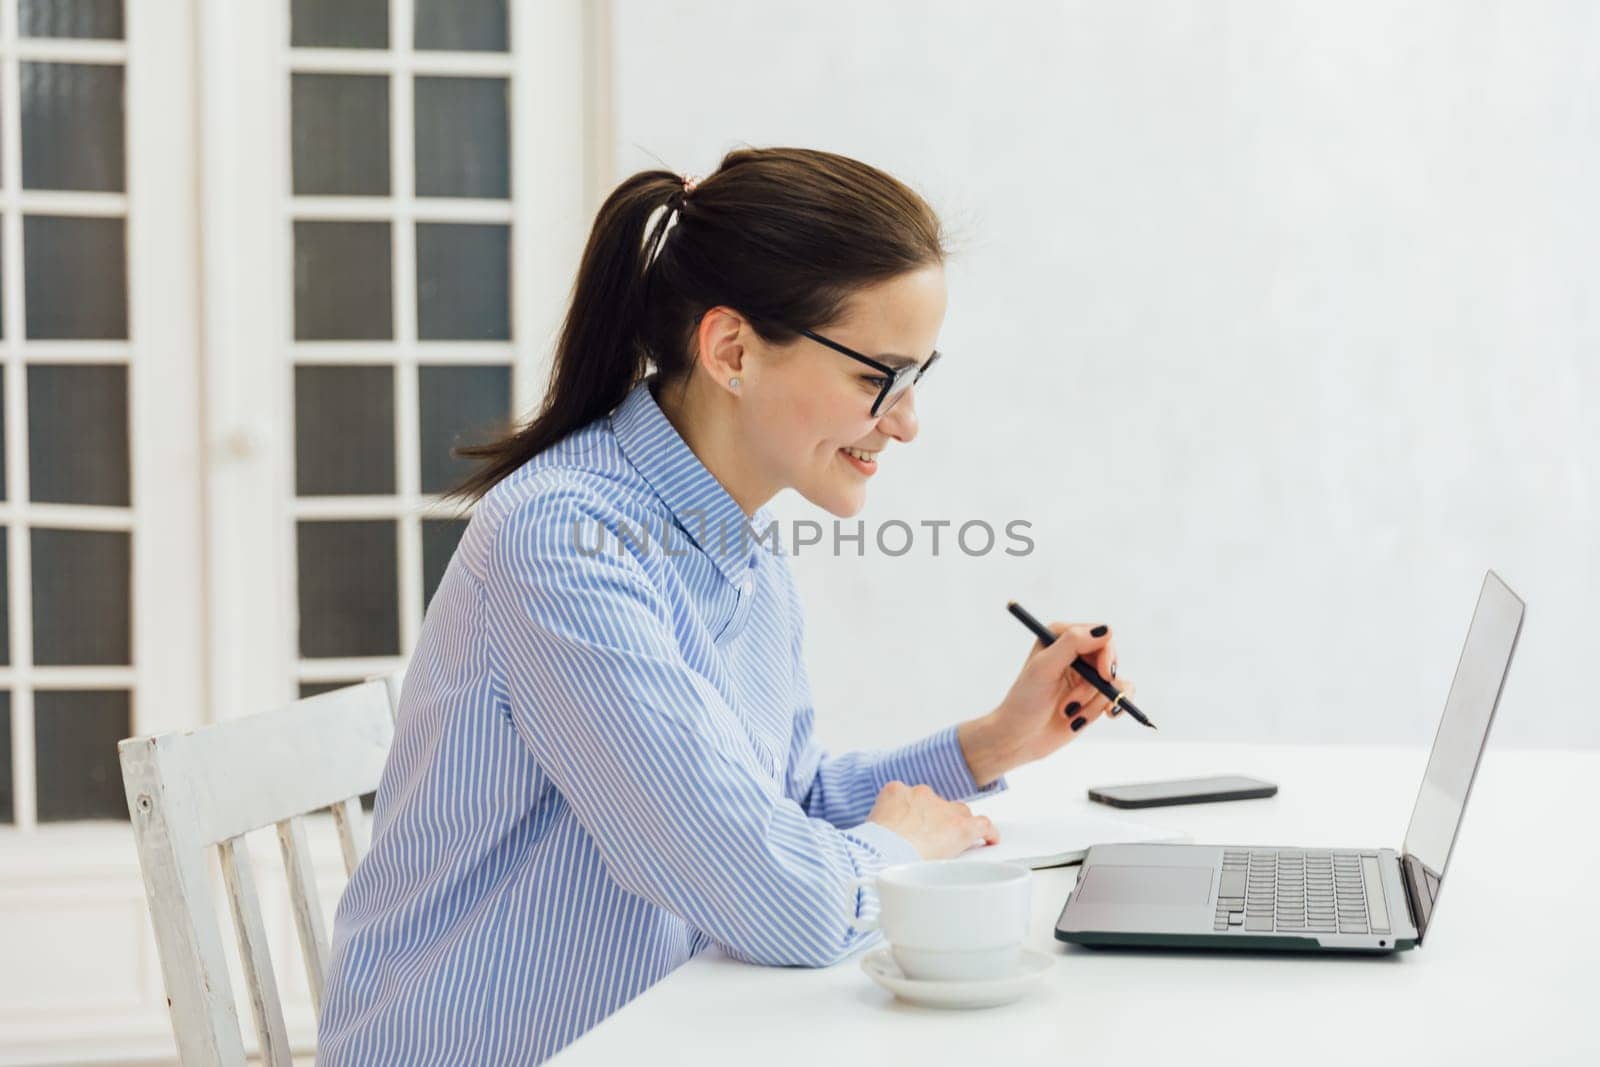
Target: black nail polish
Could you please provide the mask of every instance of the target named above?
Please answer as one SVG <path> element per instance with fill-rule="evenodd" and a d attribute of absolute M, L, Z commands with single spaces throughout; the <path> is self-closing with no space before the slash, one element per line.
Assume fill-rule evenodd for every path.
<path fill-rule="evenodd" d="M 1111 667 L 1110 672 L 1112 677 L 1116 677 L 1117 673 L 1117 664 L 1113 663 Z"/>
<path fill-rule="evenodd" d="M 1086 719 L 1081 717 L 1073 720 L 1070 725 L 1072 730 L 1075 732 L 1080 730 L 1086 723 Z"/>
<path fill-rule="evenodd" d="M 1064 712 L 1065 715 L 1070 716 L 1075 715 L 1081 706 L 1079 702 L 1075 701 L 1072 701 L 1065 707 Z"/>
<path fill-rule="evenodd" d="M 1098 638 L 1104 636 L 1108 631 L 1108 627 L 1105 625 L 1100 625 L 1090 630 L 1091 637 Z"/>

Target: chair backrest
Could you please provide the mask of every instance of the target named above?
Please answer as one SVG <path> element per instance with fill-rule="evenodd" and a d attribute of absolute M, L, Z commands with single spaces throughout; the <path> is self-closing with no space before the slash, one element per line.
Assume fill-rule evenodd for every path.
<path fill-rule="evenodd" d="M 118 744 L 122 772 L 181 1064 L 245 1064 L 245 1054 L 208 872 L 206 849 L 217 846 L 264 1064 L 291 1064 L 291 1054 L 245 834 L 275 824 L 289 882 L 290 899 L 314 1009 L 320 1010 L 329 945 L 305 833 L 305 815 L 331 811 L 346 869 L 352 872 L 368 846 L 367 828 L 358 797 L 377 786 L 392 740 L 403 671 L 296 701 L 286 707 L 185 732 L 130 738 Z"/>

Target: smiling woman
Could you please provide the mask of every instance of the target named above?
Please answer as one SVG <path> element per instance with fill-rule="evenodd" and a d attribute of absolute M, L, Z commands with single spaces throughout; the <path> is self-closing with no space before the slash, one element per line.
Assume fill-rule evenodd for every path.
<path fill-rule="evenodd" d="M 933 365 L 946 301 L 939 220 L 903 183 L 863 163 L 825 152 L 783 148 L 733 151 L 703 183 L 655 170 L 630 177 L 603 204 L 584 252 L 543 408 L 518 432 L 465 453 L 483 464 L 453 495 L 478 504 L 425 617 L 400 700 L 395 743 L 376 797 L 374 840 L 338 907 L 319 1043 L 319 1063 L 540 1062 L 709 945 L 752 964 L 828 966 L 877 936 L 852 926 L 877 908 L 852 882 L 892 864 L 947 858 L 997 834 L 961 800 L 1004 790 L 1004 772 L 1073 738 L 1059 710 L 1074 691 L 1067 664 L 1080 653 L 1109 670 L 1110 638 L 1078 627 L 1030 654 L 1018 682 L 995 709 L 893 750 L 829 755 L 814 736 L 799 596 L 781 546 L 748 539 L 773 523 L 765 504 L 786 487 L 841 517 L 858 512 L 888 442 L 909 443 L 918 433 L 914 386 Z M 623 551 L 594 551 L 595 533 L 613 535 Z"/>

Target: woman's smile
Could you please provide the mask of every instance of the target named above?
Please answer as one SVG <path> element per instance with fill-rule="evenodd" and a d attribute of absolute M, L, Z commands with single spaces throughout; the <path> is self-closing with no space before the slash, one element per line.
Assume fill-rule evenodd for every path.
<path fill-rule="evenodd" d="M 877 470 L 876 452 L 872 452 L 848 447 L 838 449 L 850 465 L 863 474 L 869 476 Z"/>

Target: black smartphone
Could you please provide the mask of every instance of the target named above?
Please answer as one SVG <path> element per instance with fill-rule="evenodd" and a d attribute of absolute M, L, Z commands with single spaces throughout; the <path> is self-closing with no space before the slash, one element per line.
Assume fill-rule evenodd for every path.
<path fill-rule="evenodd" d="M 1120 808 L 1141 808 L 1270 797 L 1279 790 L 1275 784 L 1244 776 L 1217 776 L 1089 788 L 1088 795 L 1090 800 Z"/>

